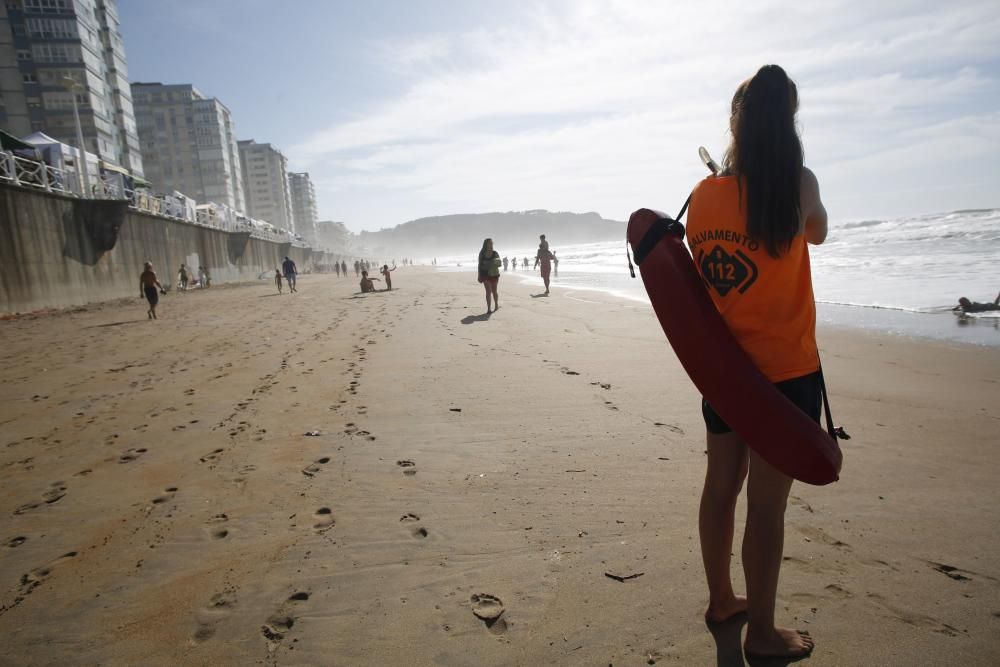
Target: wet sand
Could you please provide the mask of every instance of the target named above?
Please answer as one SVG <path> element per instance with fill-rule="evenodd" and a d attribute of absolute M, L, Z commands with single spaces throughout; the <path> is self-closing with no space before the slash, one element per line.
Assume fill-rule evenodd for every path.
<path fill-rule="evenodd" d="M 302 275 L 297 295 L 274 295 L 272 283 L 167 295 L 152 323 L 139 299 L 0 323 L 0 630 L 5 638 L 4 664 L 558 665 L 741 664 L 737 625 L 710 634 L 701 618 L 706 601 L 697 535 L 697 505 L 704 463 L 704 430 L 696 395 L 647 307 L 590 292 L 555 289 L 549 299 L 506 275 L 501 281 L 501 310 L 487 319 L 482 291 L 470 276 L 403 267 L 393 275 L 396 290 L 359 296 L 355 279 Z M 777 614 L 782 622 L 811 631 L 818 648 L 806 665 L 1000 663 L 1000 569 L 998 427 L 1000 423 L 1000 352 L 824 328 L 819 333 L 836 419 L 850 430 L 842 481 L 829 487 L 793 486 Z M 741 581 L 738 541 L 733 576 Z"/>

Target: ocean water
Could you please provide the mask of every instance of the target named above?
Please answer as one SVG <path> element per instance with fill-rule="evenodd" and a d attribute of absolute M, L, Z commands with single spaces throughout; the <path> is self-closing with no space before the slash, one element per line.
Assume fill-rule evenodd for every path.
<path fill-rule="evenodd" d="M 1000 346 L 1000 311 L 962 318 L 950 311 L 962 295 L 979 302 L 992 301 L 1000 291 L 1000 209 L 981 209 L 909 217 L 831 222 L 828 238 L 823 245 L 809 247 L 819 323 L 876 330 L 906 336 L 931 338 L 989 346 Z M 558 289 L 598 290 L 648 304 L 641 278 L 631 279 L 627 268 L 623 224 L 622 241 L 560 246 L 556 237 L 548 240 L 559 258 L 559 275 L 551 280 Z M 438 258 L 441 269 L 475 271 L 475 250 L 470 257 Z M 531 258 L 532 265 L 535 248 L 497 248 L 500 254 Z M 528 269 L 504 274 L 541 285 L 538 272 Z"/>

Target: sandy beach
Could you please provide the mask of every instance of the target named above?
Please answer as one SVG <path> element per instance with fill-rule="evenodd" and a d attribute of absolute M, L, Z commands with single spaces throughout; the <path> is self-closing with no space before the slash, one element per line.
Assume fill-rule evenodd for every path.
<path fill-rule="evenodd" d="M 0 629 L 6 641 L 1 664 L 162 665 L 742 665 L 738 623 L 710 633 L 701 617 L 707 600 L 697 535 L 697 507 L 704 467 L 704 430 L 698 394 L 679 365 L 648 306 L 588 291 L 554 290 L 550 298 L 506 275 L 500 281 L 501 310 L 487 319 L 482 290 L 471 274 L 439 273 L 418 266 L 393 273 L 394 291 L 359 295 L 354 277 L 301 276 L 297 295 L 276 295 L 272 283 L 168 294 L 154 323 L 139 298 L 0 323 L 0 486 Z M 841 481 L 828 487 L 792 486 L 778 604 L 779 622 L 809 630 L 818 645 L 808 665 L 991 665 L 1000 663 L 1000 465 L 996 452 L 1000 422 L 1000 351 L 828 328 L 818 331 L 835 417 L 850 433 Z M 734 580 L 741 583 L 738 518 Z"/>

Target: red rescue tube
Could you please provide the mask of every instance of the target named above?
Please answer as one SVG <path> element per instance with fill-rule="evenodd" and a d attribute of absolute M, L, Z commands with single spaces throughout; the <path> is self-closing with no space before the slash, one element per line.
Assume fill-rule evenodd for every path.
<path fill-rule="evenodd" d="M 713 408 L 750 447 L 775 468 L 800 481 L 816 485 L 825 485 L 837 480 L 843 456 L 836 440 L 783 395 L 757 368 L 732 335 L 711 299 L 683 241 L 683 227 L 675 222 L 676 232 L 669 232 L 643 257 L 637 257 L 643 282 L 657 317 L 678 358 L 691 379 Z M 635 252 L 651 227 L 667 217 L 661 213 L 642 208 L 631 215 L 626 237 Z"/>

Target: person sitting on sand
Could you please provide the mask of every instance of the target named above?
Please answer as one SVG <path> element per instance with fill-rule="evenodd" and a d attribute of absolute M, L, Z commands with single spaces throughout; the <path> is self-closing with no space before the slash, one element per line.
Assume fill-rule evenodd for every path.
<path fill-rule="evenodd" d="M 157 319 L 156 312 L 156 307 L 158 303 L 158 288 L 161 293 L 166 293 L 155 274 L 151 261 L 144 264 L 144 269 L 140 276 L 140 298 L 145 297 L 149 306 L 147 313 L 149 319 Z"/>
<path fill-rule="evenodd" d="M 375 292 L 373 281 L 377 281 L 380 279 L 374 278 L 369 278 L 367 270 L 361 270 L 361 277 L 360 286 L 362 294 L 363 293 Z"/>
<path fill-rule="evenodd" d="M 737 341 L 768 380 L 811 420 L 820 420 L 822 379 L 815 333 L 815 308 L 807 244 L 820 245 L 827 236 L 827 214 L 820 197 L 818 179 L 803 163 L 802 145 L 796 129 L 797 88 L 781 67 L 767 64 L 738 88 L 731 101 L 730 129 L 732 137 L 721 175 L 707 177 L 696 186 L 689 201 L 687 233 L 689 241 L 711 232 L 718 241 L 714 250 L 696 244 L 690 249 L 696 258 L 712 251 L 727 257 L 738 255 L 755 267 L 753 278 L 734 290 L 730 274 L 718 268 L 733 265 L 706 261 L 698 264 L 713 301 Z M 776 594 L 782 560 L 785 510 L 793 479 L 770 464 L 742 440 L 704 398 L 701 404 L 707 432 L 707 469 L 698 516 L 702 556 L 709 592 L 706 622 L 717 623 L 747 612 L 746 654 L 751 658 L 797 659 L 811 654 L 815 643 L 808 633 L 775 625 Z M 730 574 L 736 503 L 747 478 L 747 515 L 742 550 L 746 597 L 735 595 Z M 755 245 L 725 240 L 749 238 Z"/>
<path fill-rule="evenodd" d="M 960 311 L 963 313 L 974 313 L 1000 310 L 1000 292 L 993 303 L 972 302 L 966 297 L 959 298 L 959 305 L 951 309 L 954 311 Z"/>
<path fill-rule="evenodd" d="M 279 292 L 279 294 L 283 293 L 283 287 L 282 274 L 280 268 L 276 267 L 275 272 L 274 280 L 277 288 Z"/>
<path fill-rule="evenodd" d="M 390 273 L 396 269 L 395 263 L 391 270 L 387 265 L 384 264 L 380 272 L 385 279 L 386 286 L 385 290 L 390 292 L 392 288 L 391 277 Z"/>

